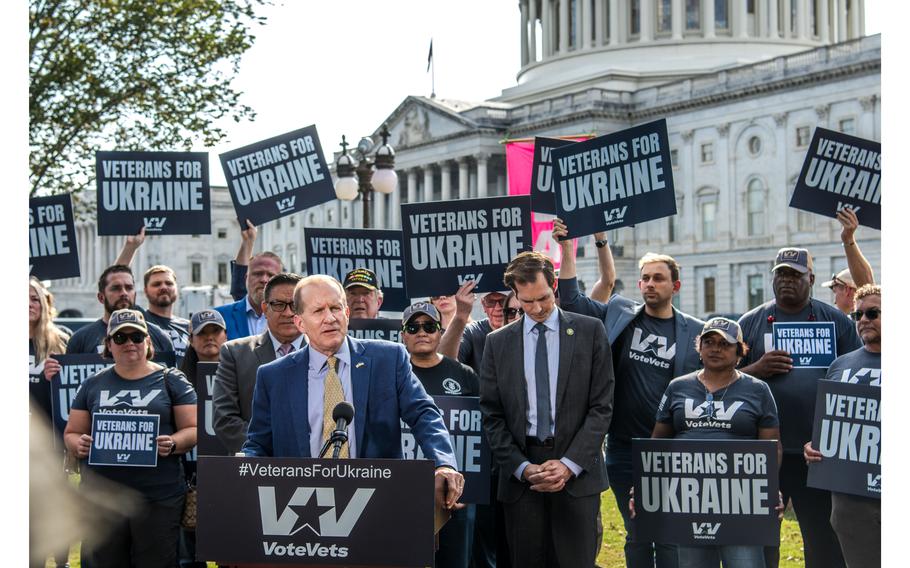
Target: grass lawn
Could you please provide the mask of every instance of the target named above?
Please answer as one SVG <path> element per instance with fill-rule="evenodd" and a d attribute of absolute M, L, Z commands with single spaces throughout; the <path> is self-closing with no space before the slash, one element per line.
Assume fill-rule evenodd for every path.
<path fill-rule="evenodd" d="M 597 560 L 598 565 L 602 568 L 620 568 L 625 566 L 623 551 L 625 532 L 622 519 L 617 509 L 611 490 L 602 494 L 601 507 L 603 526 L 603 546 Z M 801 536 L 793 513 L 790 509 L 785 515 L 781 531 L 781 568 L 800 568 L 804 566 Z M 70 568 L 80 567 L 78 546 L 72 549 L 70 555 Z M 216 563 L 208 563 L 208 568 L 216 568 Z M 46 567 L 50 568 L 54 566 L 53 562 L 49 561 Z"/>

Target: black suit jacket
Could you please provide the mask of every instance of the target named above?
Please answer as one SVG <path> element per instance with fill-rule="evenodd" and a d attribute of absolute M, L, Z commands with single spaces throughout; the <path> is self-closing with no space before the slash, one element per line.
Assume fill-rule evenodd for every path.
<path fill-rule="evenodd" d="M 576 497 L 599 493 L 609 487 L 602 448 L 612 415 L 614 377 L 610 349 L 602 322 L 592 317 L 564 312 L 559 310 L 559 358 L 556 399 L 554 449 L 557 458 L 566 457 L 583 468 L 583 473 L 566 483 L 565 491 Z M 529 486 L 513 475 L 521 462 L 528 461 L 526 449 L 528 392 L 524 369 L 523 317 L 489 334 L 486 341 L 481 369 L 481 389 L 480 400 L 484 427 L 494 458 L 500 466 L 499 483 L 499 499 L 506 502 L 515 502 Z"/>

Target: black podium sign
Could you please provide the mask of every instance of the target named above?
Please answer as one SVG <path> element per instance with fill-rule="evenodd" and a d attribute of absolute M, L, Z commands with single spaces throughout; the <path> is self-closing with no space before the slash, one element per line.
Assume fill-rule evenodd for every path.
<path fill-rule="evenodd" d="M 197 557 L 228 564 L 298 564 L 418 567 L 432 566 L 434 561 L 434 465 L 432 461 L 378 460 L 355 459 L 341 460 L 199 456 L 197 472 L 198 490 Z"/>
<path fill-rule="evenodd" d="M 218 363 L 210 362 L 197 362 L 197 368 L 195 389 L 197 394 L 197 447 L 198 455 L 228 455 L 228 451 L 218 439 L 214 430 L 213 389 Z"/>

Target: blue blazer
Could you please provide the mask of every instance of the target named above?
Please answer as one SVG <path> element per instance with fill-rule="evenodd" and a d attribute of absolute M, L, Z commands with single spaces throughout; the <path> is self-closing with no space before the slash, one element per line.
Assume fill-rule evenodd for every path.
<path fill-rule="evenodd" d="M 644 309 L 644 304 L 624 297 L 618 294 L 613 294 L 606 303 L 599 302 L 581 294 L 578 288 L 577 279 L 559 279 L 560 307 L 566 311 L 592 316 L 602 320 L 606 329 L 608 342 L 612 345 L 625 329 Z M 673 307 L 677 351 L 674 360 L 673 376 L 678 377 L 701 368 L 700 356 L 695 348 L 695 339 L 702 332 L 705 322 L 678 310 Z"/>
<path fill-rule="evenodd" d="M 225 321 L 228 340 L 236 339 L 251 336 L 248 323 L 246 311 L 247 307 L 247 297 L 246 296 L 233 303 L 220 306 L 213 308 L 222 314 Z"/>
<path fill-rule="evenodd" d="M 427 459 L 435 460 L 436 466 L 447 465 L 457 469 L 456 459 L 442 415 L 413 372 L 404 346 L 385 341 L 361 340 L 348 337 L 351 356 L 351 381 L 353 390 L 354 422 L 358 458 L 402 459 L 400 419 L 408 424 Z M 247 440 L 242 449 L 247 455 L 273 457 L 311 457 L 307 385 L 309 349 L 302 349 L 258 368 L 253 396 L 252 411 Z"/>

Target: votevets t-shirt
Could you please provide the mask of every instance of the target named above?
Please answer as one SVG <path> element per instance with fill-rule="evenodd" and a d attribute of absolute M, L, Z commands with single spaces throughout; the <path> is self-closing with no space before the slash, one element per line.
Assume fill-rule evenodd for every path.
<path fill-rule="evenodd" d="M 160 416 L 159 435 L 172 435 L 176 430 L 172 406 L 188 404 L 195 405 L 197 400 L 195 390 L 183 373 L 176 369 L 168 369 L 165 377 L 164 369 L 160 369 L 140 379 L 130 380 L 121 378 L 112 367 L 88 378 L 81 385 L 72 404 L 72 409 L 89 411 L 90 415 L 99 412 L 152 415 Z M 83 483 L 92 484 L 92 475 L 103 477 L 136 490 L 150 500 L 161 500 L 181 494 L 185 491 L 180 455 L 175 454 L 166 457 L 158 456 L 158 467 L 100 466 L 88 466 L 88 459 L 82 461 Z"/>
<path fill-rule="evenodd" d="M 881 387 L 881 354 L 869 351 L 864 347 L 839 357 L 829 367 L 825 379 L 855 384 L 862 384 Z"/>
<path fill-rule="evenodd" d="M 430 396 L 444 395 L 459 396 L 479 396 L 479 380 L 477 375 L 471 368 L 448 357 L 443 356 L 442 362 L 430 368 L 423 368 L 412 364 L 412 370 Z"/>
<path fill-rule="evenodd" d="M 712 401 L 708 401 L 708 393 L 704 385 L 697 379 L 697 371 L 675 379 L 670 383 L 659 404 L 655 419 L 661 423 L 672 423 L 678 439 L 758 439 L 758 428 L 772 428 L 780 425 L 775 401 L 767 384 L 749 375 L 741 373 L 739 378 L 726 387 L 712 393 Z"/>
<path fill-rule="evenodd" d="M 836 355 L 843 355 L 863 346 L 851 320 L 837 308 L 810 298 L 810 303 L 798 313 L 788 314 L 777 308 L 774 299 L 742 315 L 739 322 L 750 351 L 741 361 L 740 368 L 758 361 L 772 347 L 772 323 L 769 318 L 779 322 L 807 322 L 813 313 L 817 322 L 834 322 L 836 330 Z M 804 443 L 811 439 L 817 386 L 817 381 L 825 377 L 825 369 L 793 368 L 790 372 L 763 378 L 768 384 L 778 407 L 783 448 L 785 453 L 802 455 Z"/>
<path fill-rule="evenodd" d="M 90 324 L 84 326 L 75 332 L 68 342 L 66 354 L 96 353 L 102 353 L 104 349 L 104 340 L 107 335 L 107 324 L 101 318 Z M 148 327 L 155 353 L 174 352 L 174 347 L 169 337 L 156 324 L 150 323 Z"/>
<path fill-rule="evenodd" d="M 176 359 L 175 367 L 179 367 L 185 354 L 187 346 L 189 345 L 189 328 L 190 324 L 189 320 L 178 317 L 166 318 L 143 309 L 142 311 L 147 321 L 159 327 L 171 340 Z"/>
<path fill-rule="evenodd" d="M 615 380 L 614 395 L 614 412 L 609 431 L 610 437 L 623 441 L 638 437 L 649 438 L 653 429 L 655 412 L 662 396 L 673 377 L 674 359 L 678 348 L 695 348 L 691 346 L 677 346 L 675 338 L 675 318 L 656 318 L 646 314 L 643 309 L 638 316 L 626 326 L 613 345 L 613 360 Z"/>

